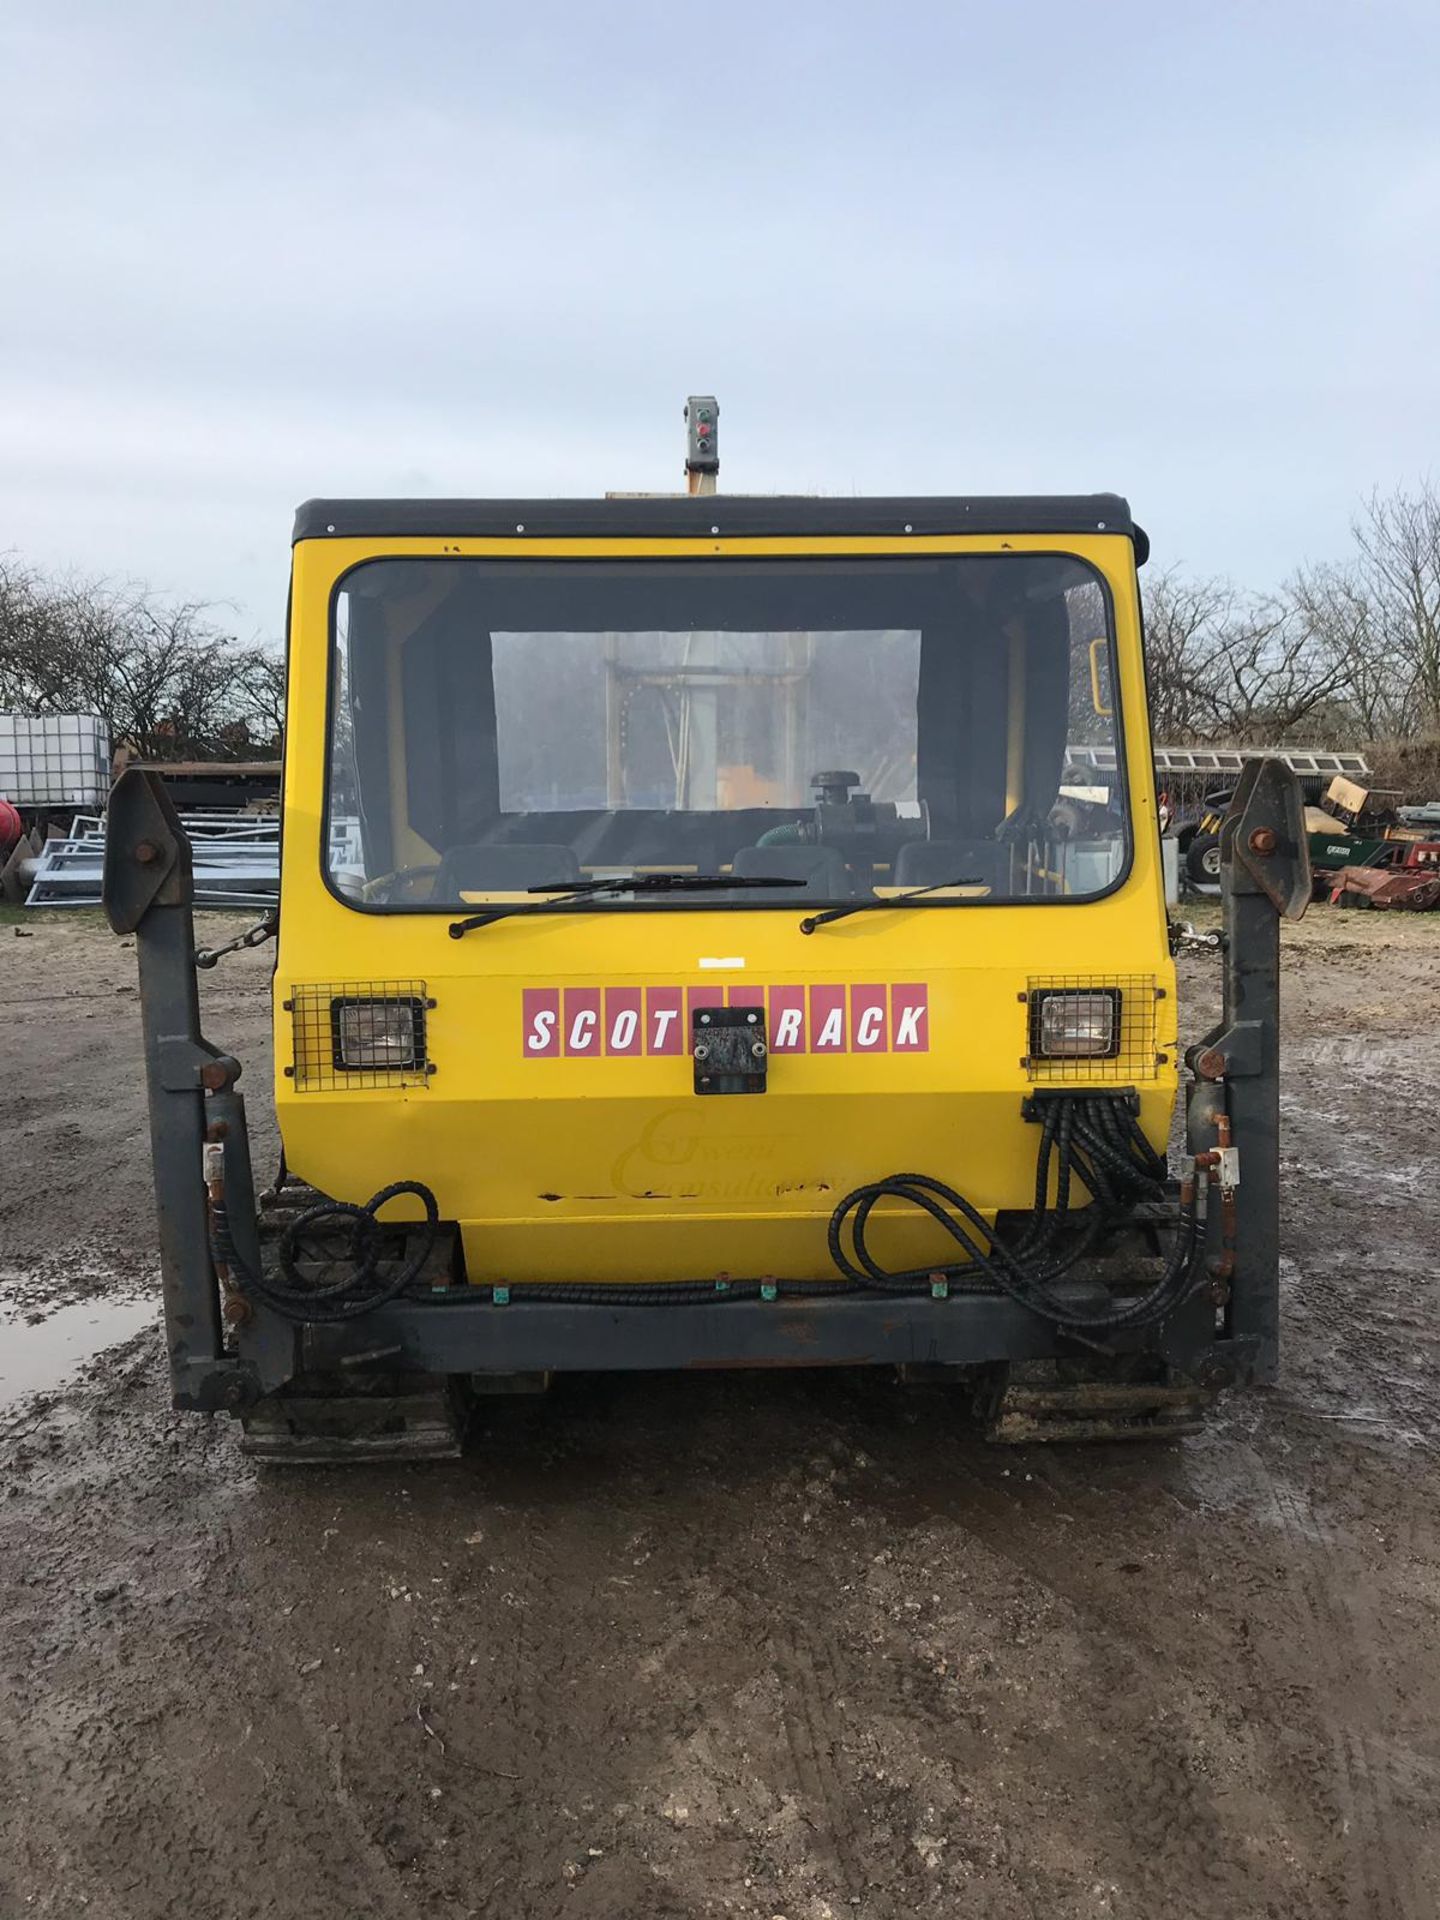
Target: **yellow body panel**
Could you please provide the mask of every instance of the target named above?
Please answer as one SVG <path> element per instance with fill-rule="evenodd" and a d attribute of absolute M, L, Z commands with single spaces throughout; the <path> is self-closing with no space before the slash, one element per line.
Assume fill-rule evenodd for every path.
<path fill-rule="evenodd" d="M 648 1280 L 732 1274 L 819 1278 L 831 1272 L 824 1229 L 836 1201 L 853 1186 L 896 1171 L 928 1172 L 955 1185 L 986 1213 L 1032 1204 L 1037 1133 L 1019 1114 L 1029 1091 L 1026 990 L 1037 978 L 1129 983 L 1129 996 L 1154 1008 L 1094 1083 L 1137 1087 L 1147 1137 L 1164 1146 L 1178 1079 L 1174 977 L 1168 949 L 1139 632 L 1133 544 L 1124 536 L 601 540 L 375 539 L 302 541 L 295 550 L 275 1039 L 278 1114 L 290 1168 L 328 1194 L 359 1202 L 395 1179 L 416 1178 L 434 1188 L 443 1216 L 461 1221 L 471 1280 Z M 503 919 L 456 941 L 447 932 L 453 913 L 363 913 L 331 894 L 322 877 L 329 608 L 336 580 L 358 562 L 385 555 L 543 558 L 995 553 L 1071 552 L 1104 574 L 1114 603 L 1116 677 L 1124 719 L 1134 853 L 1126 880 L 1103 900 L 864 912 L 803 936 L 800 907 L 622 910 Z M 928 988 L 928 1050 L 771 1053 L 768 1092 L 754 1097 L 697 1098 L 688 1053 L 530 1057 L 523 1046 L 525 989 L 727 988 L 738 1001 L 762 986 L 897 987 L 919 982 Z M 424 982 L 433 1077 L 407 1086 L 330 1089 L 297 1053 L 289 1002 L 306 983 Z M 922 1262 L 946 1251 L 923 1219 L 878 1221 L 876 1252 Z"/>

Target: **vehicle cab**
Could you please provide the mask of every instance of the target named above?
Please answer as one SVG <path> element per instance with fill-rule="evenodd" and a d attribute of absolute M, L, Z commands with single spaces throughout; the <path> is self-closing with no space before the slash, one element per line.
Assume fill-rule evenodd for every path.
<path fill-rule="evenodd" d="M 424 1179 L 460 1232 L 471 1282 L 652 1282 L 731 1273 L 817 1280 L 832 1272 L 826 1225 L 841 1194 L 900 1165 L 946 1171 L 987 1218 L 1035 1205 L 1035 1141 L 1023 1102 L 1048 1087 L 1131 1090 L 1146 1139 L 1163 1149 L 1177 1086 L 1176 1027 L 1144 684 L 1136 571 L 1145 542 L 1121 498 L 830 499 L 714 497 L 600 501 L 310 501 L 295 525 L 275 1042 L 277 1109 L 290 1168 L 324 1194 L 359 1202 L 404 1170 Z M 894 1258 L 925 1260 L 934 1229 L 915 1214 L 878 1223 Z"/>

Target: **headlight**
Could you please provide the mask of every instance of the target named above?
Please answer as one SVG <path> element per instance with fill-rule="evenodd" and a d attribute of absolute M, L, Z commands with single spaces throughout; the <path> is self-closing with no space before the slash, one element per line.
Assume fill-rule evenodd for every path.
<path fill-rule="evenodd" d="M 1095 989 L 1086 991 L 1040 990 L 1031 995 L 1030 1018 L 1031 1054 L 1044 1058 L 1112 1058 L 1119 1053 L 1121 996 L 1119 989 Z"/>
<path fill-rule="evenodd" d="M 332 1027 L 335 1063 L 342 1070 L 419 1068 L 424 1058 L 423 1014 L 419 1002 L 410 1000 L 356 1000 L 337 1000 L 332 1003 Z"/>

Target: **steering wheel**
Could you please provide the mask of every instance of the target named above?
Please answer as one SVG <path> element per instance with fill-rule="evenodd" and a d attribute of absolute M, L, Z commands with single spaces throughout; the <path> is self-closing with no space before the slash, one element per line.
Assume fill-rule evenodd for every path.
<path fill-rule="evenodd" d="M 362 898 L 368 901 L 379 898 L 383 894 L 388 898 L 393 897 L 395 890 L 405 888 L 424 879 L 433 880 L 439 871 L 439 862 L 404 866 L 365 882 L 362 888 Z"/>

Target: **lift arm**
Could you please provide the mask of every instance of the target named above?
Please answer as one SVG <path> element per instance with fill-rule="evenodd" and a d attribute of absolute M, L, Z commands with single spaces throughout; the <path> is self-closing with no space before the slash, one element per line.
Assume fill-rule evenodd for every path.
<path fill-rule="evenodd" d="M 226 1354 L 220 1293 L 210 1252 L 203 1164 L 206 1137 L 226 1142 L 227 1180 L 249 1180 L 242 1100 L 234 1090 L 240 1064 L 204 1041 L 200 1029 L 193 918 L 191 846 L 159 776 L 136 768 L 123 771 L 109 798 L 102 898 L 111 929 L 136 940 L 167 1349 L 174 1402 L 180 1408 L 204 1411 L 242 1407 L 257 1391 L 252 1369 Z M 254 1223 L 253 1181 L 246 1192 L 232 1191 L 233 1211 Z"/>
<path fill-rule="evenodd" d="M 1300 785 L 1282 759 L 1270 758 L 1247 762 L 1220 832 L 1224 938 L 1222 1019 L 1186 1056 L 1193 1075 L 1186 1122 L 1190 1152 L 1204 1155 L 1224 1144 L 1222 1119 L 1239 1158 L 1219 1168 L 1220 1206 L 1210 1209 L 1210 1256 L 1216 1302 L 1225 1311 L 1235 1381 L 1273 1382 L 1278 1371 L 1279 1269 L 1279 1091 L 1280 919 L 1300 919 L 1310 899 L 1311 878 Z"/>

